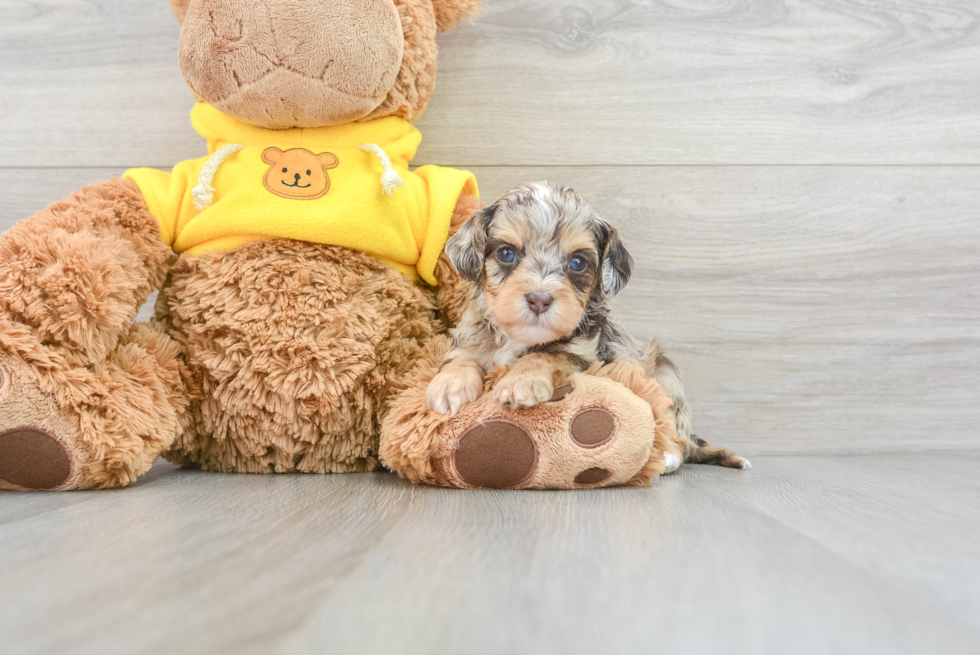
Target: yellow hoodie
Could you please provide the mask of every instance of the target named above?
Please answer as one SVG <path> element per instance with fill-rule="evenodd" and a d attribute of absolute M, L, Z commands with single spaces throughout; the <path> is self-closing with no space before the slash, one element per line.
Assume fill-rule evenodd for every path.
<path fill-rule="evenodd" d="M 331 127 L 274 131 L 252 126 L 226 115 L 206 103 L 198 103 L 191 113 L 194 129 L 208 140 L 209 156 L 179 163 L 171 173 L 146 168 L 129 170 L 123 177 L 138 184 L 150 210 L 159 220 L 162 236 L 175 252 L 193 255 L 211 251 L 228 251 L 250 241 L 286 238 L 339 246 L 370 253 L 411 277 L 417 275 L 430 285 L 437 284 L 433 271 L 448 238 L 452 214 L 460 193 L 478 195 L 478 186 L 472 173 L 429 165 L 410 172 L 408 166 L 422 140 L 419 131 L 404 119 L 391 118 Z"/>

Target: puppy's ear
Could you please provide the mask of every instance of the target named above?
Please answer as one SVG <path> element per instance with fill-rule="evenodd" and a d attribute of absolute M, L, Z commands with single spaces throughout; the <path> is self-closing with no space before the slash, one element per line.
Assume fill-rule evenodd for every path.
<path fill-rule="evenodd" d="M 482 279 L 488 230 L 496 208 L 492 206 L 476 212 L 458 231 L 448 242 L 445 249 L 453 265 L 462 277 L 472 282 L 476 282 Z"/>
<path fill-rule="evenodd" d="M 603 253 L 602 270 L 602 290 L 605 296 L 612 297 L 619 293 L 626 285 L 631 277 L 634 261 L 632 257 L 621 241 L 618 231 L 607 223 L 600 220 L 598 229 L 599 243 Z"/>

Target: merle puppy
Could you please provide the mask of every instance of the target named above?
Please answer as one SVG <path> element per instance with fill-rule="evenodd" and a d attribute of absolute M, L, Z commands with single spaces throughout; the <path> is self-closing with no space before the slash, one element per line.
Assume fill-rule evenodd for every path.
<path fill-rule="evenodd" d="M 633 261 L 615 229 L 595 212 L 586 199 L 570 188 L 547 182 L 520 185 L 490 206 L 475 214 L 447 244 L 446 251 L 460 274 L 475 285 L 473 299 L 453 333 L 454 346 L 427 390 L 427 402 L 432 411 L 454 415 L 461 406 L 480 397 L 486 372 L 495 367 L 510 367 L 493 391 L 498 402 L 508 406 L 531 407 L 550 400 L 555 390 L 572 372 L 586 370 L 592 363 L 625 360 L 641 365 L 673 400 L 677 433 L 685 444 L 685 460 L 748 469 L 748 461 L 724 449 L 711 447 L 691 434 L 691 411 L 678 370 L 654 342 L 642 349 L 626 331 L 609 319 L 608 300 L 624 288 L 630 278 Z"/>

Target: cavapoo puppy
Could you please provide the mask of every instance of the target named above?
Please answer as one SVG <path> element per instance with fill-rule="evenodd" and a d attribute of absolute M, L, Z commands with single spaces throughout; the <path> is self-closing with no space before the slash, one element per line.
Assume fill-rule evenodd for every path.
<path fill-rule="evenodd" d="M 625 330 L 609 319 L 608 300 L 622 290 L 630 279 L 633 261 L 615 229 L 595 212 L 586 199 L 570 188 L 547 182 L 520 185 L 492 205 L 476 213 L 448 242 L 446 251 L 460 275 L 475 284 L 474 296 L 458 326 L 452 332 L 454 346 L 426 391 L 429 408 L 443 414 L 455 414 L 461 406 L 480 397 L 486 373 L 496 367 L 509 367 L 509 371 L 494 389 L 496 400 L 507 406 L 531 407 L 550 400 L 571 373 L 585 370 L 594 363 L 626 360 L 642 365 L 674 401 L 677 435 L 686 442 L 685 460 L 747 469 L 750 463 L 725 449 L 711 447 L 691 434 L 691 413 L 678 370 L 654 342 L 642 349 Z"/>

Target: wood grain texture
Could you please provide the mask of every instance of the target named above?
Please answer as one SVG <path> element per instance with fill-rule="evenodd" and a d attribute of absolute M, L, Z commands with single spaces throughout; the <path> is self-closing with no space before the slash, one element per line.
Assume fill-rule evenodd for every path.
<path fill-rule="evenodd" d="M 980 449 L 980 193 L 975 169 L 967 167 L 748 167 L 546 168 L 476 167 L 485 198 L 492 199 L 519 181 L 550 178 L 572 185 L 590 197 L 601 214 L 619 224 L 638 264 L 634 279 L 615 303 L 616 316 L 639 338 L 661 338 L 684 373 L 695 412 L 695 430 L 707 440 L 732 447 L 749 457 L 761 453 L 843 453 Z M 10 190 L 0 205 L 0 230 L 81 185 L 121 173 L 118 169 L 0 171 L 0 187 Z"/>
<path fill-rule="evenodd" d="M 579 1 L 488 0 L 480 17 L 442 38 L 440 87 L 420 125 L 426 137 L 419 162 L 451 165 L 772 164 L 811 163 L 896 164 L 980 164 L 980 9 L 974 0 L 843 0 Z M 179 30 L 165 1 L 91 0 L 0 0 L 0 166 L 171 166 L 198 145 L 187 118 L 191 100 L 176 63 Z"/>
<path fill-rule="evenodd" d="M 650 488 L 551 493 L 467 492 L 414 487 L 387 474 L 340 476 L 233 476 L 180 471 L 161 465 L 135 487 L 122 492 L 4 496 L 0 505 L 0 553 L 5 600 L 0 606 L 4 653 L 394 653 L 714 653 L 967 654 L 980 647 L 980 522 L 978 457 L 901 456 L 760 458 L 751 473 L 692 466 Z"/>

